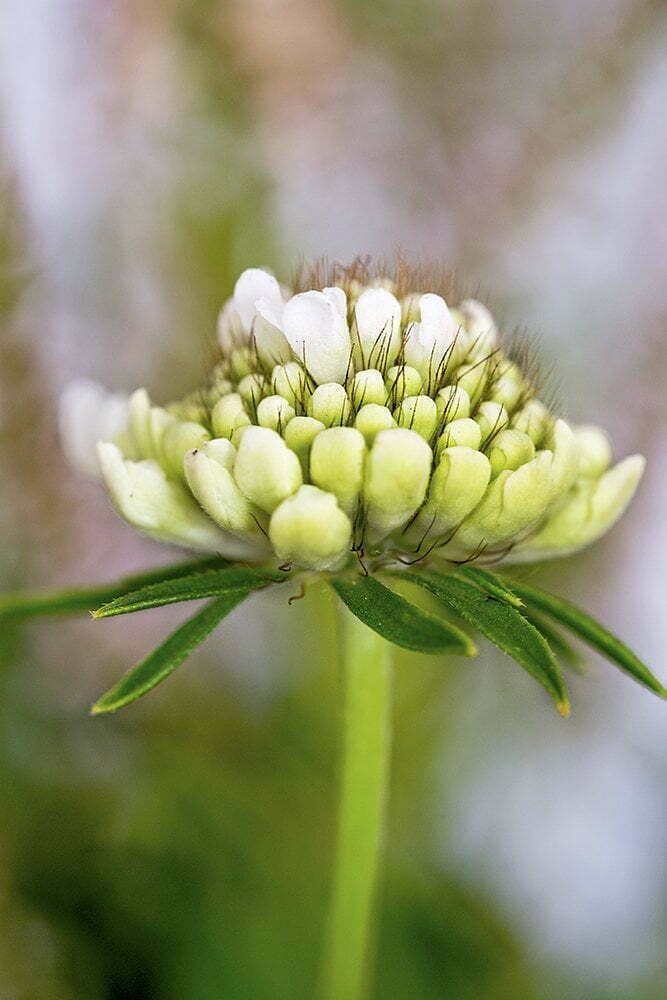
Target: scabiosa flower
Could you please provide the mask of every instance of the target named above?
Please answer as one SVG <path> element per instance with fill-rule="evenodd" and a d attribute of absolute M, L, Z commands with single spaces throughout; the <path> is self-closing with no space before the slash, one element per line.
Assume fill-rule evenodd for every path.
<path fill-rule="evenodd" d="M 336 573 L 360 560 L 367 571 L 396 564 L 427 565 L 525 562 L 569 554 L 595 541 L 613 525 L 632 498 L 645 464 L 637 454 L 614 465 L 606 433 L 594 426 L 572 427 L 541 399 L 534 373 L 515 355 L 485 305 L 474 299 L 454 300 L 442 279 L 399 265 L 392 274 L 357 263 L 348 268 L 316 269 L 287 290 L 266 270 L 243 271 L 218 321 L 219 354 L 204 385 L 183 399 L 158 407 L 141 388 L 126 400 L 86 383 L 74 383 L 62 398 L 60 422 L 67 454 L 86 472 L 97 462 L 115 509 L 136 529 L 159 540 L 240 560 Z"/>
<path fill-rule="evenodd" d="M 575 552 L 603 535 L 621 515 L 641 479 L 645 460 L 635 455 L 614 465 L 605 432 L 593 426 L 572 427 L 550 407 L 530 366 L 501 333 L 483 303 L 453 295 L 445 281 L 400 265 L 392 272 L 355 262 L 351 267 L 312 271 L 288 290 L 261 268 L 244 271 L 218 317 L 218 355 L 204 384 L 185 398 L 158 407 L 141 388 L 128 398 L 108 395 L 95 384 L 76 382 L 63 396 L 59 421 L 67 454 L 85 473 L 98 466 L 115 509 L 134 527 L 153 538 L 214 555 L 89 590 L 47 595 L 12 595 L 0 601 L 0 618 L 97 608 L 93 617 L 104 618 L 183 601 L 211 599 L 95 702 L 93 714 L 114 711 L 134 701 L 166 678 L 242 600 L 262 588 L 294 578 L 322 580 L 344 603 L 341 658 L 345 680 L 345 729 L 335 871 L 320 988 L 321 1000 L 361 1000 L 367 975 L 365 966 L 388 780 L 392 644 L 423 653 L 473 656 L 477 650 L 465 626 L 475 628 L 543 685 L 564 717 L 570 705 L 560 663 L 576 665 L 578 654 L 551 621 L 573 633 L 657 695 L 667 697 L 663 685 L 627 646 L 579 608 L 522 580 L 490 571 L 489 564 L 528 562 Z M 446 618 L 413 603 L 399 590 L 424 589 Z"/>

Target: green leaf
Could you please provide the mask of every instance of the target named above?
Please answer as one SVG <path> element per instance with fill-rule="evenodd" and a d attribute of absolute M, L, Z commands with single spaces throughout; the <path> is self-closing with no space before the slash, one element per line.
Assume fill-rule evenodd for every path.
<path fill-rule="evenodd" d="M 534 626 L 543 636 L 554 652 L 570 669 L 579 674 L 586 673 L 584 657 L 572 646 L 566 641 L 561 632 L 553 627 L 538 614 L 523 605 L 521 612 L 522 616 Z"/>
<path fill-rule="evenodd" d="M 563 625 L 644 686 L 663 698 L 667 697 L 667 690 L 640 659 L 620 640 L 599 623 L 579 608 L 561 598 L 523 583 L 513 580 L 510 585 L 522 598 L 529 607 L 539 609 Z"/>
<path fill-rule="evenodd" d="M 455 653 L 470 656 L 475 655 L 476 649 L 469 637 L 461 630 L 420 609 L 385 586 L 372 576 L 361 576 L 352 578 L 335 578 L 330 582 L 333 588 L 353 614 L 369 627 L 391 642 L 406 649 L 428 653 Z"/>
<path fill-rule="evenodd" d="M 542 635 L 512 606 L 502 601 L 492 600 L 476 586 L 453 574 L 425 573 L 409 573 L 409 579 L 429 591 L 477 629 L 502 650 L 514 659 L 548 690 L 553 698 L 560 713 L 566 717 L 569 713 L 569 700 L 560 669 L 548 644 Z"/>
<path fill-rule="evenodd" d="M 511 591 L 505 581 L 489 570 L 478 567 L 462 565 L 452 571 L 457 575 L 475 584 L 490 596 L 509 604 L 516 608 L 523 608 L 523 601 Z"/>
<path fill-rule="evenodd" d="M 277 571 L 230 567 L 199 573 L 151 584 L 137 590 L 121 595 L 93 612 L 93 617 L 97 619 L 126 614 L 179 602 L 219 596 L 228 592 L 241 591 L 248 593 L 274 582 L 281 582 L 286 579 L 286 574 Z"/>
<path fill-rule="evenodd" d="M 136 700 L 169 676 L 233 609 L 248 595 L 247 591 L 238 590 L 230 592 L 208 604 L 182 625 L 160 646 L 124 675 L 121 680 L 94 704 L 90 712 L 95 715 L 112 712 Z"/>
<path fill-rule="evenodd" d="M 134 591 L 150 584 L 226 566 L 227 562 L 218 556 L 207 559 L 161 567 L 151 571 L 130 576 L 110 584 L 103 584 L 88 588 L 72 589 L 47 593 L 36 593 L 22 592 L 0 596 L 0 620 L 19 620 L 42 615 L 61 615 L 88 612 L 101 604 L 128 592 Z"/>

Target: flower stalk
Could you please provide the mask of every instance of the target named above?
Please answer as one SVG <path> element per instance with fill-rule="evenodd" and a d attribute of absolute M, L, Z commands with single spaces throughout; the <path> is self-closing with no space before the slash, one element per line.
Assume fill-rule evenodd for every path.
<path fill-rule="evenodd" d="M 388 787 L 391 734 L 391 645 L 345 609 L 342 614 L 343 638 L 342 644 L 345 691 L 344 737 L 335 865 L 320 994 L 322 1000 L 358 1000 L 365 995 L 368 978 L 368 959 L 371 948 L 371 927 L 384 829 Z"/>

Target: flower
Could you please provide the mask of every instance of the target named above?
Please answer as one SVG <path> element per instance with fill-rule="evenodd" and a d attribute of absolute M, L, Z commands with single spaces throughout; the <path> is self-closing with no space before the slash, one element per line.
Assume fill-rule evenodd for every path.
<path fill-rule="evenodd" d="M 371 568 L 393 563 L 524 562 L 569 554 L 595 541 L 619 519 L 641 479 L 645 460 L 637 454 L 611 466 L 611 448 L 605 434 L 595 426 L 571 427 L 540 399 L 534 379 L 515 358 L 485 305 L 470 298 L 452 306 L 441 285 L 400 267 L 394 276 L 375 275 L 359 263 L 326 276 L 314 274 L 292 294 L 265 269 L 244 270 L 218 320 L 219 357 L 202 388 L 164 407 L 154 406 L 143 388 L 128 398 L 107 394 L 92 382 L 74 382 L 62 397 L 60 426 L 67 455 L 84 472 L 98 465 L 116 511 L 139 531 L 166 542 L 252 562 L 270 561 L 322 572 L 338 571 L 358 557 Z"/>

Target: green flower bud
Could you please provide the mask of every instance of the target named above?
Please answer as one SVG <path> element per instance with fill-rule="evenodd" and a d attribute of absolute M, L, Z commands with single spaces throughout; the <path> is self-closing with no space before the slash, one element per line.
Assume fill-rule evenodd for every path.
<path fill-rule="evenodd" d="M 250 416 L 246 410 L 241 396 L 237 393 L 232 393 L 221 398 L 215 405 L 212 412 L 211 419 L 213 430 L 216 437 L 231 438 L 235 429 L 242 426 L 246 426 L 251 424 Z"/>
<path fill-rule="evenodd" d="M 114 506 L 120 515 L 140 532 L 158 540 L 197 550 L 209 551 L 224 550 L 226 538 L 199 507 L 192 496 L 180 483 L 169 481 L 160 466 L 153 460 L 132 461 L 124 460 L 121 452 L 113 443 L 99 443 L 98 448 L 99 462 L 106 486 Z"/>
<path fill-rule="evenodd" d="M 293 407 L 280 395 L 266 396 L 257 406 L 257 420 L 259 425 L 263 427 L 267 427 L 282 433 L 295 414 Z"/>
<path fill-rule="evenodd" d="M 366 444 L 362 434 L 358 429 L 347 427 L 336 427 L 322 431 L 313 441 L 310 456 L 310 476 L 313 482 L 323 490 L 334 494 L 340 506 L 345 513 L 352 516 L 356 510 L 363 485 Z"/>
<path fill-rule="evenodd" d="M 274 366 L 272 373 L 272 384 L 273 392 L 283 397 L 296 411 L 297 405 L 303 408 L 310 394 L 307 388 L 307 377 L 304 369 L 298 362 L 289 362 L 288 364 Z"/>
<path fill-rule="evenodd" d="M 266 394 L 268 390 L 268 381 L 264 375 L 260 373 L 254 372 L 243 377 L 238 384 L 238 393 L 241 397 L 243 401 L 251 410 L 257 406 L 259 402 Z M 231 392 L 231 385 L 228 391 Z"/>
<path fill-rule="evenodd" d="M 309 456 L 312 443 L 318 434 L 325 429 L 325 425 L 320 421 L 308 416 L 296 416 L 288 424 L 284 432 L 284 439 L 287 447 L 295 453 L 301 463 L 304 479 L 309 476 Z"/>
<path fill-rule="evenodd" d="M 464 522 L 455 539 L 457 546 L 462 546 L 470 554 L 482 546 L 493 547 L 509 541 L 533 526 L 544 515 L 545 507 L 550 501 L 552 486 L 552 453 L 546 450 L 516 470 L 503 470 L 492 482 L 480 503 Z"/>
<path fill-rule="evenodd" d="M 427 501 L 410 530 L 409 539 L 421 547 L 427 547 L 460 524 L 482 499 L 488 486 L 491 474 L 491 468 L 488 458 L 482 453 L 469 447 L 454 446 L 444 449 L 431 479 Z"/>
<path fill-rule="evenodd" d="M 370 447 L 380 431 L 390 429 L 396 426 L 396 422 L 393 417 L 388 407 L 370 403 L 365 405 L 360 409 L 355 418 L 355 426 L 363 435 L 368 446 Z"/>
<path fill-rule="evenodd" d="M 492 401 L 503 404 L 509 412 L 514 411 L 527 390 L 527 383 L 516 364 L 508 364 L 493 381 L 490 388 L 489 397 Z"/>
<path fill-rule="evenodd" d="M 364 404 L 373 404 L 382 405 L 386 403 L 388 394 L 385 385 L 382 373 L 374 369 L 357 372 L 353 380 L 350 394 L 353 406 L 357 409 L 361 408 Z"/>
<path fill-rule="evenodd" d="M 214 439 L 198 449 L 194 449 L 185 456 L 184 463 L 185 476 L 190 490 L 206 513 L 222 528 L 229 532 L 243 536 L 258 536 L 260 531 L 258 514 L 238 487 L 233 472 L 237 449 L 226 439 Z"/>
<path fill-rule="evenodd" d="M 413 430 L 428 441 L 434 433 L 438 419 L 435 401 L 428 396 L 419 395 L 405 398 L 396 409 L 394 416 L 399 427 L 405 427 Z"/>
<path fill-rule="evenodd" d="M 393 405 L 401 402 L 404 398 L 420 394 L 423 385 L 422 376 L 416 369 L 408 365 L 392 366 L 387 373 L 385 384 Z"/>
<path fill-rule="evenodd" d="M 438 441 L 438 452 L 441 453 L 442 449 L 454 446 L 461 446 L 479 450 L 482 439 L 482 430 L 479 424 L 471 418 L 467 417 L 451 421 L 446 425 Z"/>
<path fill-rule="evenodd" d="M 204 427 L 197 423 L 189 422 L 172 421 L 165 429 L 162 439 L 162 449 L 163 462 L 168 472 L 175 477 L 184 476 L 183 467 L 184 456 L 192 449 L 200 447 L 209 440 L 211 435 Z"/>
<path fill-rule="evenodd" d="M 455 384 L 466 391 L 473 407 L 477 405 L 488 388 L 490 376 L 490 364 L 486 359 L 463 364 L 457 369 Z"/>
<path fill-rule="evenodd" d="M 501 431 L 509 425 L 509 416 L 506 409 L 502 404 L 491 401 L 484 401 L 479 406 L 475 418 L 481 429 L 482 439 L 484 447 Z"/>
<path fill-rule="evenodd" d="M 438 391 L 435 401 L 439 420 L 447 423 L 469 417 L 471 407 L 470 398 L 465 389 L 458 385 L 450 385 Z"/>
<path fill-rule="evenodd" d="M 373 543 L 381 540 L 398 528 L 402 527 L 419 508 L 424 499 L 429 481 L 432 459 L 431 450 L 422 437 L 414 431 L 403 428 L 381 431 L 375 439 L 368 459 L 364 492 L 366 507 L 366 518 L 369 529 L 369 540 Z"/>
<path fill-rule="evenodd" d="M 345 513 L 338 507 L 335 496 L 310 485 L 303 485 L 296 493 L 283 501 L 275 510 L 270 520 L 269 531 L 270 540 L 278 559 L 284 562 L 293 562 L 300 566 L 317 571 L 334 571 L 342 567 L 348 558 L 352 535 L 352 525 Z"/>
<path fill-rule="evenodd" d="M 532 561 L 566 555 L 592 543 L 608 531 L 623 513 L 635 491 L 645 468 L 645 461 L 642 456 L 637 455 L 627 458 L 598 478 L 584 478 L 578 479 L 565 503 L 549 516 L 541 529 L 517 547 L 511 554 L 511 562 Z"/>
<path fill-rule="evenodd" d="M 532 439 L 536 446 L 539 445 L 548 429 L 550 419 L 548 410 L 538 399 L 532 399 L 524 407 L 513 415 L 511 422 L 512 427 L 525 433 Z"/>
<path fill-rule="evenodd" d="M 610 467 L 612 459 L 612 448 L 608 437 L 602 429 L 592 425 L 583 425 L 575 429 L 575 433 L 578 456 L 578 471 L 581 476 L 598 478 Z"/>
<path fill-rule="evenodd" d="M 327 427 L 345 424 L 349 418 L 351 413 L 350 402 L 344 387 L 337 383 L 326 383 L 317 386 L 309 402 L 309 415 L 320 421 Z"/>
<path fill-rule="evenodd" d="M 525 463 L 531 461 L 535 454 L 535 447 L 531 438 L 523 432 L 513 429 L 503 429 L 498 435 L 494 437 L 489 452 L 489 459 L 494 477 L 504 470 L 515 470 Z"/>
<path fill-rule="evenodd" d="M 248 428 L 241 439 L 234 465 L 234 478 L 243 493 L 249 501 L 268 513 L 272 512 L 286 497 L 294 493 L 302 483 L 301 465 L 297 456 L 290 450 L 277 432 L 268 428 L 252 426 Z"/>

